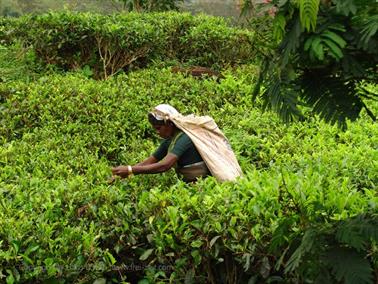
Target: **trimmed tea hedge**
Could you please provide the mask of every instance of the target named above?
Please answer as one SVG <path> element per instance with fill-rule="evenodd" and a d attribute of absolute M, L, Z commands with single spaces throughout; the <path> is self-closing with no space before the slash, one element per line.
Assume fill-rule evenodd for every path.
<path fill-rule="evenodd" d="M 253 43 L 253 34 L 249 31 L 231 27 L 224 19 L 202 15 L 194 16 L 188 13 L 167 12 L 163 13 L 136 13 L 104 15 L 85 13 L 51 13 L 34 16 L 25 16 L 19 19 L 13 30 L 14 37 L 22 40 L 25 44 L 33 47 L 38 57 L 47 64 L 54 64 L 67 70 L 82 68 L 86 65 L 93 69 L 97 77 L 107 77 L 123 69 L 143 67 L 152 62 L 162 60 L 174 60 L 185 63 L 217 68 L 254 61 L 255 51 Z"/>
<path fill-rule="evenodd" d="M 253 72 L 238 69 L 234 75 L 226 71 L 220 83 L 213 80 L 197 80 L 172 73 L 167 69 L 147 69 L 101 81 L 89 80 L 77 74 L 44 76 L 31 83 L 16 81 L 3 83 L 0 87 L 0 168 L 0 274 L 8 283 L 49 281 L 57 283 L 126 282 L 139 283 L 270 283 L 274 282 L 301 283 L 312 281 L 356 283 L 372 283 L 376 281 L 378 228 L 377 218 L 378 150 L 378 127 L 365 118 L 351 124 L 345 133 L 316 119 L 284 126 L 270 112 L 262 113 L 251 103 L 251 90 L 254 79 Z M 173 173 L 138 176 L 110 185 L 106 183 L 112 165 L 133 163 L 149 155 L 157 145 L 158 141 L 146 118 L 146 114 L 154 105 L 165 102 L 174 105 L 183 113 L 207 114 L 213 116 L 228 137 L 246 175 L 236 182 L 219 184 L 211 177 L 190 186 L 178 181 Z"/>
<path fill-rule="evenodd" d="M 15 39 L 15 36 L 13 28 L 17 25 L 17 19 L 13 18 L 4 17 L 0 17 L 0 44 L 2 45 L 4 44 L 9 45 L 13 43 Z"/>

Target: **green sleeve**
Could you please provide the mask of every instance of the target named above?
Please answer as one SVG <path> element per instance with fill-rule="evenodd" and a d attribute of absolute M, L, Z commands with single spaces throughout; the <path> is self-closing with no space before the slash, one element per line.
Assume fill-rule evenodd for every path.
<path fill-rule="evenodd" d="M 178 138 L 172 148 L 169 152 L 174 154 L 179 158 L 189 149 L 192 147 L 192 143 L 193 143 L 187 134 L 183 133 Z"/>
<path fill-rule="evenodd" d="M 164 140 L 163 140 L 157 149 L 152 155 L 159 161 L 163 159 L 167 154 L 168 152 L 168 148 L 170 144 L 170 139 L 166 139 Z"/>

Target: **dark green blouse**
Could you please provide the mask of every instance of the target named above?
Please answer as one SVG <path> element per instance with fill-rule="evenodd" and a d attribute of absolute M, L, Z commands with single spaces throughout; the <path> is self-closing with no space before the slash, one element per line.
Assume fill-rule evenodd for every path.
<path fill-rule="evenodd" d="M 203 161 L 203 160 L 196 148 L 194 144 L 187 134 L 179 130 L 174 137 L 162 140 L 161 144 L 158 148 L 153 154 L 156 159 L 160 161 L 169 153 L 171 153 L 177 156 L 178 160 L 177 165 L 179 169 L 187 165 Z"/>

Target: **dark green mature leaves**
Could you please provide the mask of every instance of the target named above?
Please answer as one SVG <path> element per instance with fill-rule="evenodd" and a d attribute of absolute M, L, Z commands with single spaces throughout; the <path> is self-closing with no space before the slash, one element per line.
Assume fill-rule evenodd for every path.
<path fill-rule="evenodd" d="M 369 46 L 369 42 L 371 41 L 377 43 L 377 37 L 373 38 L 373 36 L 377 34 L 378 28 L 378 15 L 372 15 L 367 18 L 358 18 L 358 16 L 355 18 L 361 27 L 361 36 L 359 44 L 360 47 L 366 50 Z"/>
<path fill-rule="evenodd" d="M 320 115 L 323 119 L 334 124 L 337 123 L 342 128 L 346 129 L 346 119 L 356 120 L 364 106 L 360 98 L 356 93 L 354 84 L 351 82 L 346 82 L 332 74 L 323 73 L 306 70 L 298 81 L 303 90 L 302 98 L 307 104 L 312 106 L 314 111 Z"/>
<path fill-rule="evenodd" d="M 365 252 L 376 243 L 377 237 L 377 217 L 373 214 L 362 214 L 358 216 L 338 222 L 333 221 L 327 224 L 319 225 L 311 223 L 304 233 L 298 232 L 291 232 L 285 229 L 290 246 L 284 251 L 282 258 L 289 257 L 285 264 L 285 271 L 288 275 L 297 269 L 303 277 L 310 275 L 314 275 L 318 281 L 327 279 L 328 282 L 336 281 L 346 283 L 374 283 L 373 271 L 374 267 Z M 290 257 L 286 256 L 288 251 L 292 251 Z M 287 223 L 280 224 L 284 226 L 278 229 L 284 228 Z M 284 263 L 281 259 L 280 264 Z M 297 238 L 293 238 L 296 234 Z"/>
<path fill-rule="evenodd" d="M 364 255 L 358 253 L 354 250 L 349 249 L 341 247 L 330 250 L 325 257 L 327 263 L 332 266 L 332 271 L 337 281 L 342 282 L 347 284 L 362 283 L 374 283 L 373 272 L 369 262 Z"/>

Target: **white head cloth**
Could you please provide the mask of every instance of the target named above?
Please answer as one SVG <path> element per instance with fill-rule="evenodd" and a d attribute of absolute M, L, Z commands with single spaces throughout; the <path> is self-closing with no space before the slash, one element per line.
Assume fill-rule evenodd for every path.
<path fill-rule="evenodd" d="M 156 106 L 153 111 L 152 114 L 157 120 L 165 120 L 168 118 L 167 115 L 170 116 L 179 115 L 179 113 L 175 108 L 170 105 L 166 104 L 161 104 L 157 106 Z M 165 114 L 165 116 L 161 115 L 164 114 Z"/>

